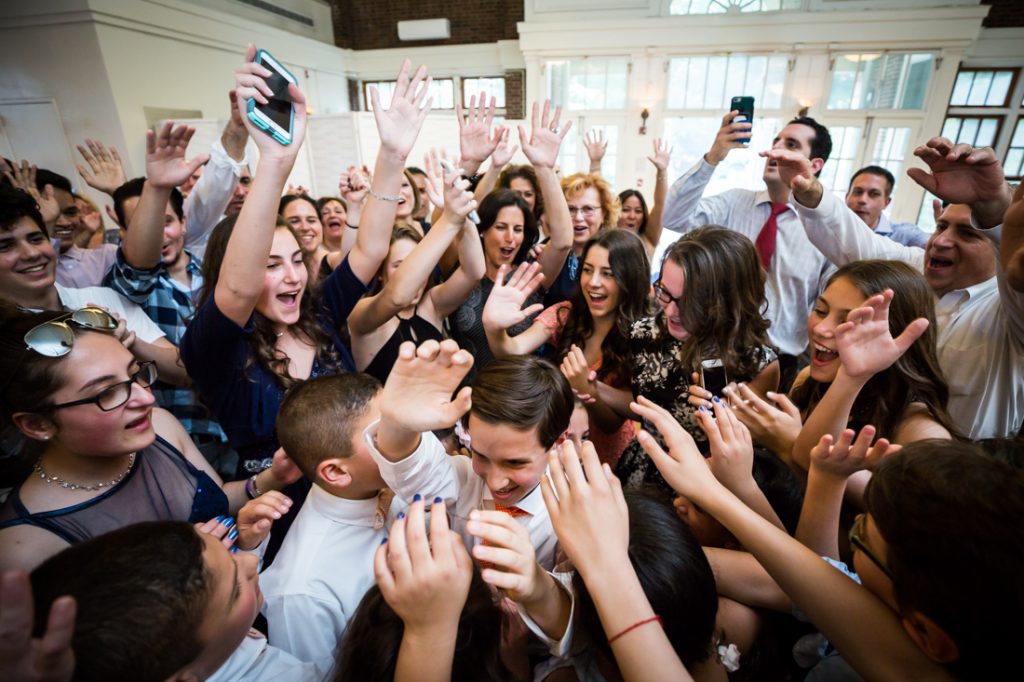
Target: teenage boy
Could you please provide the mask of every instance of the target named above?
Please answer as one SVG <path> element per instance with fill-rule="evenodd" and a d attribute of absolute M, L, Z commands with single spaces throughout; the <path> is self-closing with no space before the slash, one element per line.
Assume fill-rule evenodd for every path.
<path fill-rule="evenodd" d="M 473 537 L 464 531 L 470 512 L 477 509 L 504 510 L 527 529 L 539 563 L 547 570 L 552 570 L 557 541 L 538 485 L 545 474 L 548 450 L 563 439 L 573 410 L 573 394 L 566 379 L 554 365 L 530 355 L 494 360 L 477 374 L 471 385 L 452 395 L 473 364 L 473 356 L 451 340 L 426 342 L 417 348 L 410 342 L 404 343 L 379 400 L 380 419 L 366 427 L 364 438 L 385 482 L 403 499 L 440 497 L 454 502 L 453 528 L 463 534 L 469 547 Z M 468 437 L 471 457 L 448 455 L 431 431 L 452 427 L 459 418 Z"/>
<path fill-rule="evenodd" d="M 994 460 L 970 444 L 932 440 L 913 443 L 876 465 L 864 496 L 866 514 L 858 518 L 850 533 L 854 567 L 863 584 L 852 581 L 802 544 L 755 513 L 717 481 L 689 434 L 663 409 L 643 399 L 630 407 L 654 423 L 669 445 L 668 454 L 645 432 L 639 440 L 670 485 L 722 523 L 757 559 L 792 600 L 825 635 L 860 676 L 873 680 L 990 680 L 1014 678 L 1018 668 L 1010 652 L 1020 644 L 1019 614 L 1024 606 L 1024 586 L 1018 572 L 1020 549 L 1024 544 L 1024 473 L 1008 464 Z"/>
<path fill-rule="evenodd" d="M 386 530 L 405 505 L 388 491 L 362 437 L 364 429 L 378 418 L 379 381 L 365 374 L 348 374 L 310 379 L 292 388 L 284 399 L 275 425 L 282 448 L 313 484 L 300 511 L 287 534 L 274 563 L 260 577 L 271 644 L 315 665 L 326 677 L 335 662 L 337 646 L 349 620 L 369 588 L 375 583 L 373 564 L 376 549 L 386 537 Z"/>

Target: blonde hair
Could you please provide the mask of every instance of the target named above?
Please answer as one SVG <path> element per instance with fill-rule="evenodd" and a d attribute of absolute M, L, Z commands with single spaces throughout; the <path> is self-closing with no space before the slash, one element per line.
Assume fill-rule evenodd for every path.
<path fill-rule="evenodd" d="M 602 228 L 609 228 L 617 226 L 620 207 L 617 199 L 609 186 L 601 176 L 597 174 L 580 172 L 561 179 L 561 187 L 567 200 L 582 193 L 589 188 L 593 188 L 597 190 L 603 214 Z"/>

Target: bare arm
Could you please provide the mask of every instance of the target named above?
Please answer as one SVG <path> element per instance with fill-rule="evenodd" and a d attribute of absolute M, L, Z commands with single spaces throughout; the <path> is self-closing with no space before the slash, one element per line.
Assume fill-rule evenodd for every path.
<path fill-rule="evenodd" d="M 649 215 L 646 228 L 643 237 L 652 251 L 657 248 L 663 231 L 663 214 L 668 191 L 667 171 L 671 153 L 671 149 L 666 142 L 660 139 L 654 139 L 654 155 L 648 158 L 657 169 L 654 197 L 654 203 Z"/>
<path fill-rule="evenodd" d="M 130 349 L 135 357 L 142 361 L 151 361 L 156 364 L 160 380 L 176 386 L 186 387 L 191 385 L 191 381 L 180 358 L 178 347 L 173 344 L 164 336 L 150 343 L 136 338 L 132 344 Z"/>
<path fill-rule="evenodd" d="M 481 240 L 476 225 L 464 219 L 461 232 L 457 243 L 459 266 L 443 283 L 430 289 L 428 294 L 436 316 L 440 319 L 454 312 L 478 285 L 485 274 L 486 268 Z"/>
<path fill-rule="evenodd" d="M 765 608 L 787 613 L 792 610 L 792 602 L 753 555 L 747 552 L 707 547 L 703 550 L 713 570 L 717 589 L 720 596 L 726 597 L 755 608 Z"/>

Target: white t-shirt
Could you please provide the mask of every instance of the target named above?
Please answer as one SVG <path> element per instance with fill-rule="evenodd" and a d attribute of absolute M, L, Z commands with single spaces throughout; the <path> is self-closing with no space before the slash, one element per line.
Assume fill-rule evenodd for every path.
<path fill-rule="evenodd" d="M 102 307 L 124 319 L 128 330 L 135 333 L 137 338 L 148 343 L 152 343 L 165 336 L 159 328 L 144 312 L 140 307 L 112 289 L 105 287 L 69 288 L 55 283 L 62 306 L 68 310 L 76 310 L 91 304 Z"/>

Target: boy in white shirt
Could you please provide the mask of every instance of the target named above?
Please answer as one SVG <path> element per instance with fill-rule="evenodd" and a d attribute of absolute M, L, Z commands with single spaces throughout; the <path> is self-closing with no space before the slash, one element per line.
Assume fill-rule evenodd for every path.
<path fill-rule="evenodd" d="M 406 506 L 387 491 L 379 472 L 361 437 L 365 427 L 378 418 L 379 382 L 366 374 L 346 374 L 310 379 L 289 390 L 278 413 L 276 428 L 281 447 L 313 484 L 272 565 L 260 575 L 264 599 L 263 612 L 268 622 L 268 636 L 271 644 L 315 665 L 326 678 L 334 664 L 337 645 L 349 621 L 367 590 L 374 584 L 373 558 L 395 516 Z"/>
<path fill-rule="evenodd" d="M 504 510 L 526 528 L 540 564 L 549 571 L 553 567 L 557 542 L 538 484 L 546 472 L 548 450 L 563 440 L 573 411 L 573 394 L 567 381 L 553 364 L 530 355 L 494 360 L 478 372 L 472 384 L 451 397 L 474 362 L 472 355 L 450 340 L 426 342 L 417 348 L 410 342 L 404 343 L 379 400 L 380 418 L 365 430 L 364 438 L 385 482 L 404 500 L 419 495 L 428 500 L 438 497 L 448 500 L 452 526 L 472 546 L 472 536 L 464 530 L 471 511 L 478 509 Z M 458 420 L 471 457 L 448 456 L 432 431 L 451 427 Z"/>

